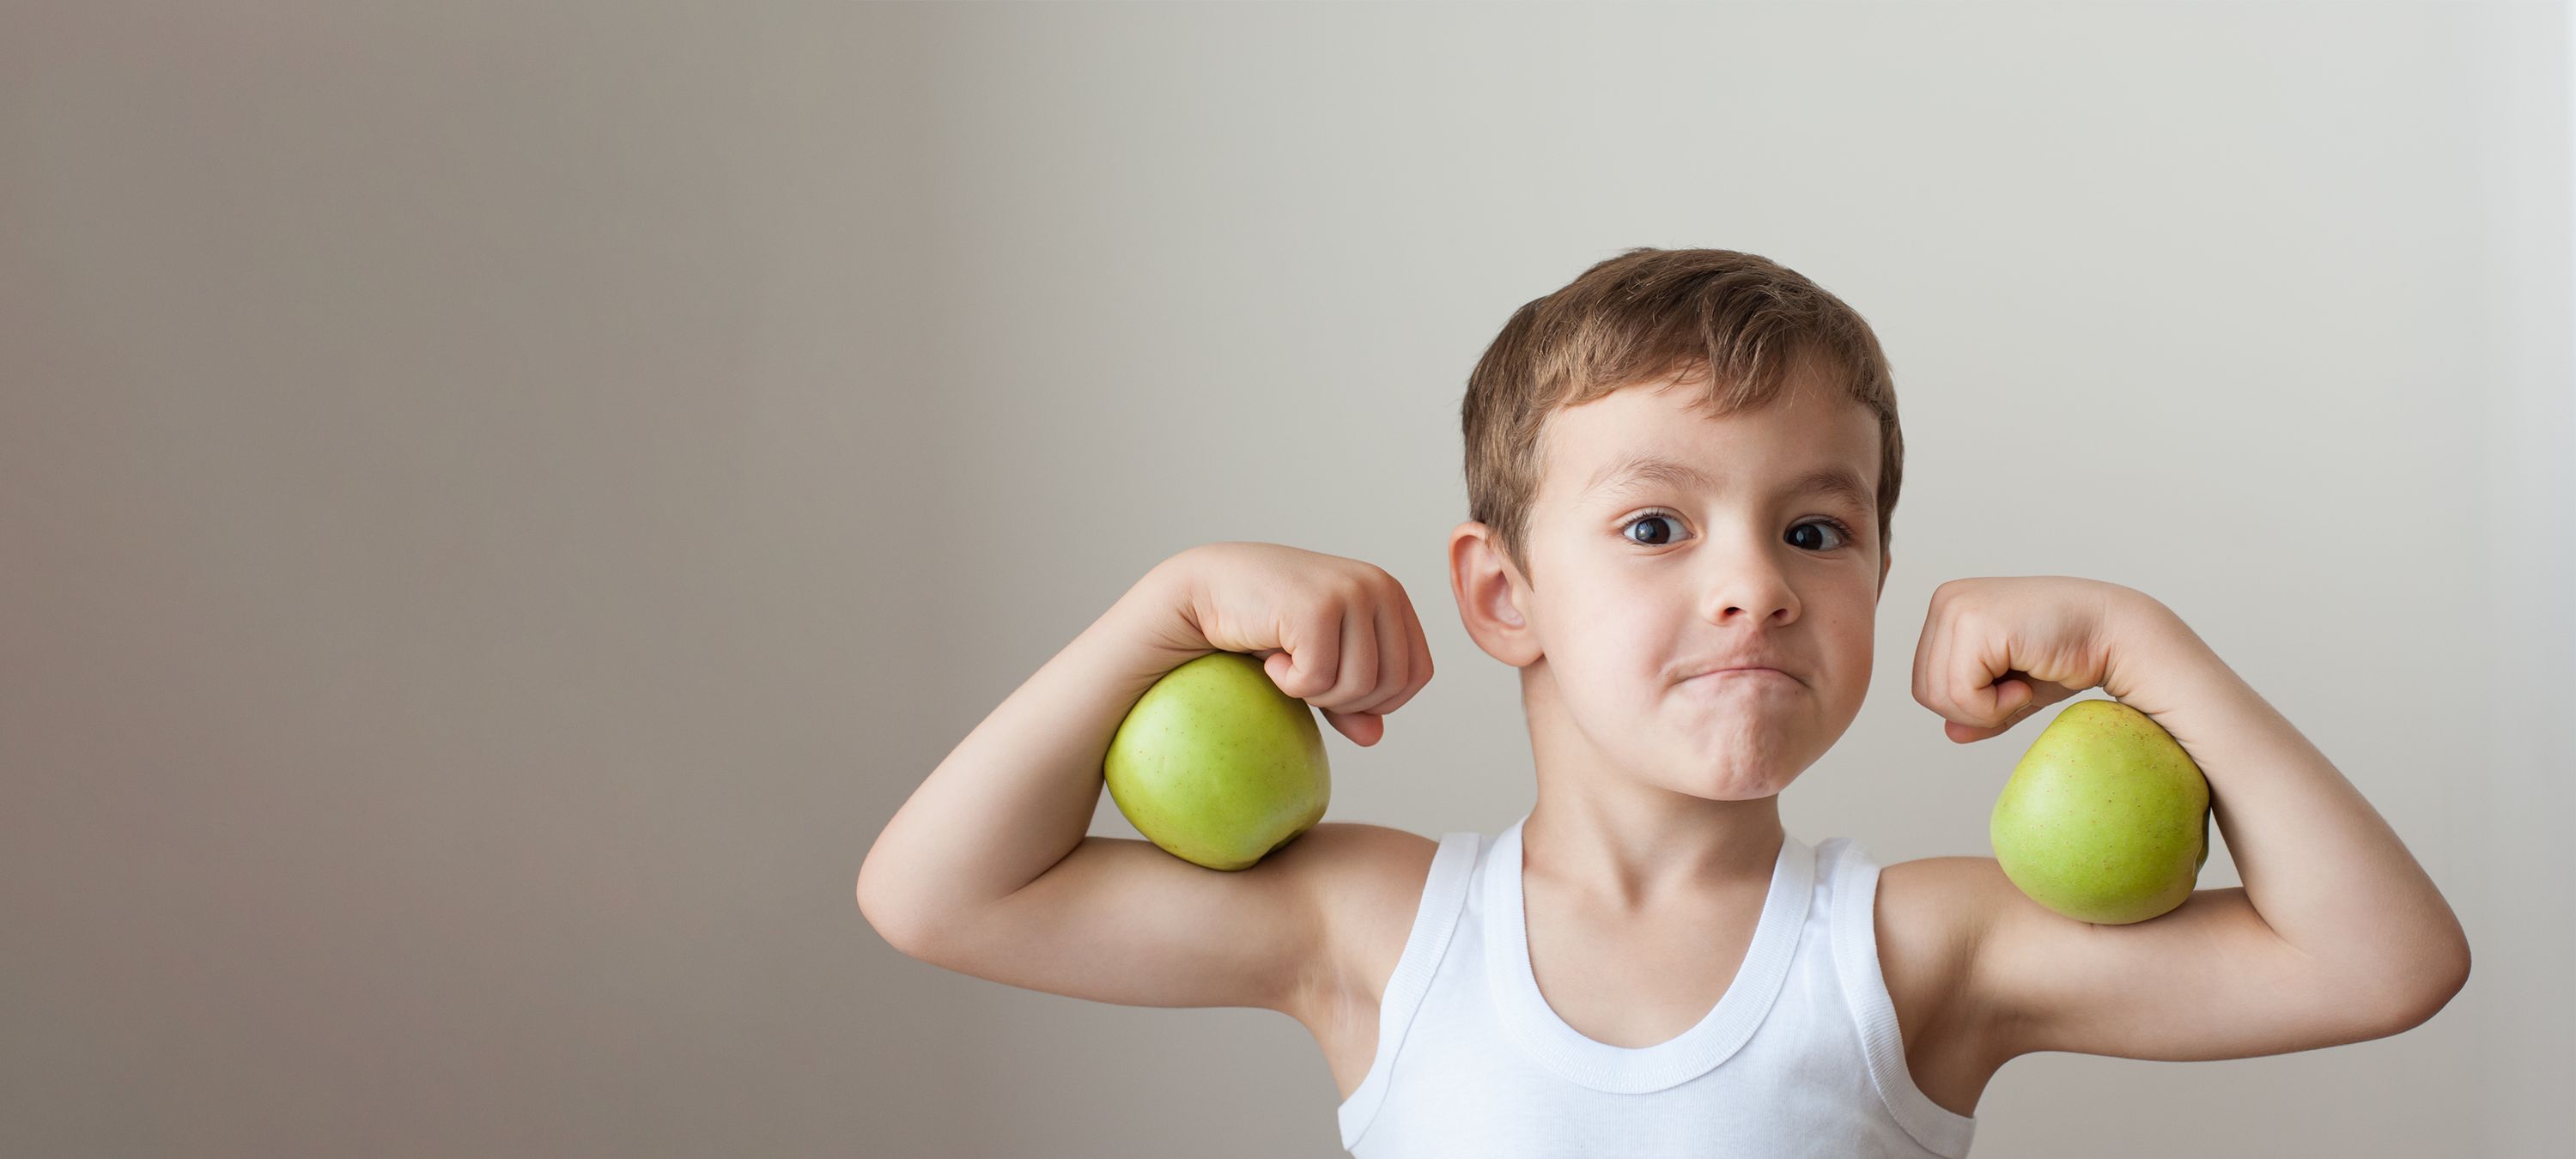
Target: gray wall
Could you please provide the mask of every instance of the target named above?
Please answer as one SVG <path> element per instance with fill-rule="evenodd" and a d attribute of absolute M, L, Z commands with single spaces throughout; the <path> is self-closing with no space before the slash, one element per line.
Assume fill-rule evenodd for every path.
<path fill-rule="evenodd" d="M 63 3 L 0 13 L 0 997 L 0 1153 L 38 1155 L 1337 1155 L 1333 1084 L 1305 1032 L 1276 1013 L 1091 1004 L 946 973 L 893 952 L 858 916 L 850 887 L 868 842 L 947 749 L 1155 561 L 1197 541 L 1258 538 L 1371 560 L 1415 593 L 1441 673 L 1368 750 L 1331 733 L 1336 820 L 1497 832 L 1534 793 L 1513 672 L 1473 649 L 1448 599 L 1443 537 L 1465 515 L 1456 409 L 1467 368 L 1511 310 L 1626 246 L 1725 246 L 1786 261 L 1863 310 L 1895 361 L 1910 452 L 1871 705 L 1783 800 L 1793 833 L 1858 836 L 1885 860 L 1986 852 L 1986 814 L 2031 730 L 1955 747 L 1907 686 L 1930 590 L 1960 575 L 2074 573 L 2162 598 L 2343 768 L 2423 861 L 2471 931 L 2475 977 L 2435 1021 L 2395 1038 L 2294 1055 L 2189 1065 L 2044 1053 L 2007 1065 L 1979 1104 L 1978 1155 L 2550 1154 L 2572 1131 L 2568 668 L 2574 653 L 2568 22 L 2563 5 L 1379 6 L 246 4 L 149 8 Z M 1104 796 L 1095 831 L 1134 835 Z M 2239 883 L 2223 851 L 2202 884 Z"/>

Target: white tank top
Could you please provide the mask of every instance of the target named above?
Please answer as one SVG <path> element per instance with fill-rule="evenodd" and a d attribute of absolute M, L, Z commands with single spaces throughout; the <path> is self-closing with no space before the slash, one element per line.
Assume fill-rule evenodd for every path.
<path fill-rule="evenodd" d="M 1530 964 L 1521 889 L 1523 818 L 1489 843 L 1473 832 L 1448 833 L 1439 844 L 1407 942 L 1382 997 L 1377 1048 L 1368 1073 L 1338 1111 L 1342 1143 L 1358 1159 L 1565 1157 L 1966 1156 L 1976 1121 L 1934 1104 L 1912 1082 L 1876 951 L 1872 905 L 1880 866 L 1851 838 L 1832 838 L 1814 847 L 1786 834 L 1747 955 L 1723 997 L 1696 1025 L 1669 1041 L 1636 1049 L 1600 1043 L 1567 1025 L 1544 1000 Z"/>

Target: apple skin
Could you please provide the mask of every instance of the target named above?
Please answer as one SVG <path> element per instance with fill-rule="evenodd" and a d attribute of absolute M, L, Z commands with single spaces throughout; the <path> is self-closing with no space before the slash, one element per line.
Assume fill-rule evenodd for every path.
<path fill-rule="evenodd" d="M 2017 764 L 1990 817 L 1990 839 L 2001 869 L 2027 897 L 2060 915 L 2099 925 L 2131 924 L 2162 916 L 2189 900 L 2208 854 L 2211 796 L 2204 776 L 2185 748 L 2148 715 L 2115 700 L 2091 699 L 2073 702 L 2054 717 Z"/>
<path fill-rule="evenodd" d="M 1220 650 L 1193 659 L 1164 674 L 1132 707 L 1109 743 L 1103 766 L 1107 787 L 1122 814 L 1149 840 L 1174 856 L 1211 869 L 1231 871 L 1246 869 L 1315 826 L 1325 814 L 1330 794 L 1329 764 L 1314 711 L 1306 702 L 1283 693 L 1270 678 L 1260 657 Z"/>

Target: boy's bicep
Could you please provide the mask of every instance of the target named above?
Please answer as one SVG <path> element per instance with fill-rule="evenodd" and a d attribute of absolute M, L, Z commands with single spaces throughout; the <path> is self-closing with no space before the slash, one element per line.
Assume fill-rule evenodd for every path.
<path fill-rule="evenodd" d="M 1982 910 L 1969 984 L 1982 1007 L 1997 1012 L 2012 1034 L 2012 1054 L 2055 1051 L 2162 1061 L 2216 1060 L 2262 1056 L 2341 1045 L 2396 1034 L 2430 1016 L 2388 987 L 2312 959 L 2279 937 L 2254 908 L 2242 887 L 2197 890 L 2179 907 L 2159 917 L 2124 925 L 2097 925 L 2056 914 L 2021 894 L 1991 857 L 1971 862 L 1976 902 Z"/>
<path fill-rule="evenodd" d="M 1332 971 L 1322 896 L 1329 868 L 1366 826 L 1323 823 L 1243 871 L 1218 871 L 1192 864 L 1140 839 L 1088 836 L 1061 861 L 1018 891 L 974 913 L 957 915 L 903 951 L 933 965 L 1012 986 L 1114 1004 L 1163 1007 L 1252 1007 L 1293 1013 L 1305 990 Z"/>

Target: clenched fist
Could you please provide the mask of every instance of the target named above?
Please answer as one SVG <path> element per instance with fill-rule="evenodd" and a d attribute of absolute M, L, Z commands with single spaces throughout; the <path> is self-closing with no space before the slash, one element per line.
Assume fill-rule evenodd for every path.
<path fill-rule="evenodd" d="M 1434 674 L 1423 628 L 1404 588 L 1388 572 L 1366 562 L 1271 543 L 1223 542 L 1191 547 L 1165 562 L 1183 578 L 1182 615 L 1207 648 L 1259 655 L 1270 678 L 1282 692 L 1317 707 L 1332 726 L 1356 743 L 1368 747 L 1383 737 L 1383 717 L 1406 703 Z"/>

